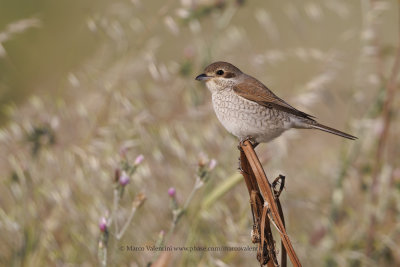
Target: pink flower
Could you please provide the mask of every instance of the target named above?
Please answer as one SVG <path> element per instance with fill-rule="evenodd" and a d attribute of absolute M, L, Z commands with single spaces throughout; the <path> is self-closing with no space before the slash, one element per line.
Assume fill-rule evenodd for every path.
<path fill-rule="evenodd" d="M 174 198 L 176 195 L 176 189 L 173 187 L 172 187 L 168 189 L 168 195 L 172 198 Z"/>
<path fill-rule="evenodd" d="M 138 165 L 141 164 L 144 159 L 144 156 L 141 154 L 137 156 L 135 160 L 134 165 Z"/>
<path fill-rule="evenodd" d="M 101 232 L 105 232 L 107 228 L 107 221 L 105 217 L 101 217 L 99 224 L 99 228 Z"/>
<path fill-rule="evenodd" d="M 216 167 L 217 163 L 218 162 L 214 159 L 212 159 L 209 164 L 209 169 L 210 171 L 214 169 Z"/>
<path fill-rule="evenodd" d="M 130 182 L 130 178 L 124 171 L 120 177 L 119 176 L 119 181 L 120 185 L 125 186 Z"/>

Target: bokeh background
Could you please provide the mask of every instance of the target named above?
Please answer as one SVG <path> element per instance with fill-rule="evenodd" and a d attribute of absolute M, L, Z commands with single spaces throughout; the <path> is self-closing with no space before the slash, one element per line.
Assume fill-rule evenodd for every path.
<path fill-rule="evenodd" d="M 122 238 L 117 241 L 114 227 L 110 227 L 106 253 L 109 266 L 143 266 L 163 256 L 163 266 L 258 266 L 254 252 L 176 252 L 165 254 L 150 252 L 121 252 L 118 247 L 152 245 L 159 241 L 160 232 L 172 230 L 173 210 L 183 206 L 194 186 L 199 167 L 214 159 L 218 162 L 201 188 L 197 190 L 171 234 L 165 236 L 164 242 L 177 246 L 253 246 L 250 237 L 252 222 L 247 190 L 238 172 L 237 140 L 223 129 L 214 115 L 208 90 L 194 79 L 208 64 L 218 60 L 228 61 L 260 80 L 278 95 L 294 106 L 316 116 L 320 122 L 356 135 L 360 139 L 351 141 L 321 132 L 308 130 L 292 130 L 270 143 L 256 148 L 270 180 L 281 174 L 286 175 L 286 187 L 281 197 L 290 238 L 304 266 L 400 266 L 400 189 L 399 94 L 395 94 L 399 87 L 399 0 L 250 1 L 207 0 L 155 1 L 128 0 L 30 1 L 0 0 L 0 7 L 0 233 L 0 265 L 5 266 L 99 266 L 99 245 L 104 235 L 99 226 L 99 218 L 112 219 L 122 225 L 129 216 L 132 202 L 141 191 L 148 198 L 137 211 Z M 118 183 L 114 181 L 114 174 L 124 160 L 132 164 L 140 153 L 145 158 L 126 186 L 118 211 L 112 215 L 114 191 Z M 176 188 L 176 207 L 168 193 L 170 187 Z"/>

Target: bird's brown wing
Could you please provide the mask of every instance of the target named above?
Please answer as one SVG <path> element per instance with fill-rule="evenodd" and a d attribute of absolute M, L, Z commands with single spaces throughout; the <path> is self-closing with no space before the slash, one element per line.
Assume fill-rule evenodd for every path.
<path fill-rule="evenodd" d="M 235 93 L 244 98 L 248 100 L 253 101 L 259 104 L 268 108 L 273 108 L 284 111 L 291 114 L 304 118 L 308 119 L 313 120 L 315 117 L 298 110 L 287 103 L 283 100 L 277 96 L 264 85 L 256 79 L 249 76 L 249 77 L 243 80 L 240 84 L 236 85 L 233 89 Z"/>

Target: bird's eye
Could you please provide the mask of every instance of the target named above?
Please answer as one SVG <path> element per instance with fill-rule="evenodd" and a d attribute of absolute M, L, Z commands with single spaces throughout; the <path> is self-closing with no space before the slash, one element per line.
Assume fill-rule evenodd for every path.
<path fill-rule="evenodd" d="M 224 73 L 224 71 L 223 70 L 219 70 L 215 73 L 218 75 L 223 75 Z"/>

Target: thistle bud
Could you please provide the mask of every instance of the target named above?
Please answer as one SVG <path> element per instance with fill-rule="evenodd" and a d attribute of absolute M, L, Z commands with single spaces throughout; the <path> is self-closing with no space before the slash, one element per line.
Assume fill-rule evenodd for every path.
<path fill-rule="evenodd" d="M 172 187 L 168 189 L 168 194 L 171 198 L 175 198 L 176 194 L 176 189 L 173 187 Z"/>
<path fill-rule="evenodd" d="M 126 186 L 130 181 L 130 177 L 124 172 L 120 175 L 119 180 L 119 182 L 121 186 Z"/>
<path fill-rule="evenodd" d="M 101 217 L 99 224 L 99 228 L 101 232 L 105 232 L 107 229 L 107 221 L 105 217 Z"/>
<path fill-rule="evenodd" d="M 141 164 L 144 159 L 144 156 L 141 154 L 137 156 L 135 160 L 134 165 L 138 165 Z"/>
<path fill-rule="evenodd" d="M 214 159 L 213 158 L 210 162 L 208 167 L 209 171 L 213 170 L 216 166 L 217 165 L 217 161 Z"/>

